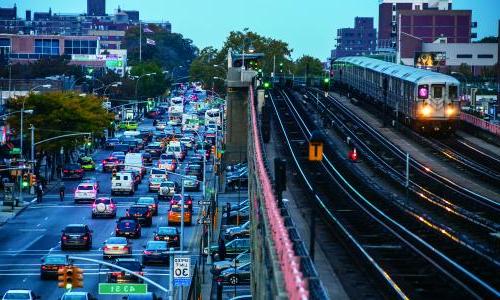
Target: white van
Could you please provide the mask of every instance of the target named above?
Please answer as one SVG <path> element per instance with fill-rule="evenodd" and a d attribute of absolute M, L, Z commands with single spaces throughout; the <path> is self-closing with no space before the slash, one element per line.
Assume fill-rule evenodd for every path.
<path fill-rule="evenodd" d="M 127 171 L 137 171 L 140 175 L 141 173 L 141 178 L 146 172 L 146 168 L 144 167 L 143 158 L 143 154 L 141 153 L 127 153 L 125 157 L 124 165 L 125 164 L 124 170 Z"/>
<path fill-rule="evenodd" d="M 124 172 L 119 172 L 112 178 L 111 183 L 111 194 L 114 195 L 117 193 L 128 193 L 131 195 L 133 195 L 135 191 L 135 187 L 134 180 L 132 173 Z"/>
<path fill-rule="evenodd" d="M 169 154 L 173 153 L 178 160 L 183 160 L 184 158 L 184 154 L 180 141 L 170 141 L 166 149 L 165 153 Z"/>

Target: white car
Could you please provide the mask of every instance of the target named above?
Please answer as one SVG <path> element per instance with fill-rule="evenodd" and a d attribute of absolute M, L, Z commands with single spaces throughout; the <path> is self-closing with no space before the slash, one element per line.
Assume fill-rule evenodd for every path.
<path fill-rule="evenodd" d="M 167 124 L 165 121 L 158 121 L 155 127 L 158 130 L 164 130 L 166 128 Z"/>
<path fill-rule="evenodd" d="M 95 201 L 96 198 L 98 193 L 97 188 L 93 183 L 80 183 L 77 187 L 74 194 L 74 202 L 76 203 L 84 201 Z"/>
<path fill-rule="evenodd" d="M 40 296 L 36 296 L 31 290 L 8 290 L 4 295 L 1 300 L 20 300 L 18 299 L 25 300 L 29 300 L 40 299 Z"/>
<path fill-rule="evenodd" d="M 177 190 L 176 183 L 172 181 L 165 181 L 160 184 L 160 187 L 158 191 L 158 199 L 161 200 L 167 200 L 173 197 Z"/>
<path fill-rule="evenodd" d="M 113 257 L 131 256 L 132 254 L 132 248 L 130 242 L 124 237 L 110 237 L 105 241 L 102 250 L 103 248 L 103 257 L 104 259 L 109 258 L 109 259 Z"/>

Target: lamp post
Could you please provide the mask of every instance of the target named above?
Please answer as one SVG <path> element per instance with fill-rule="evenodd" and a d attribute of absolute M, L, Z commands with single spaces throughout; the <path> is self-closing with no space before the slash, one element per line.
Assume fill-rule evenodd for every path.
<path fill-rule="evenodd" d="M 71 84 L 70 89 L 71 90 L 73 89 L 77 82 L 81 79 L 92 79 L 92 77 L 88 75 L 83 75 L 85 76 L 82 76 L 78 78 Z"/>
<path fill-rule="evenodd" d="M 123 83 L 121 81 L 118 81 L 114 82 L 106 86 L 104 90 L 103 96 L 106 96 L 107 91 L 109 87 L 117 87 L 122 85 Z"/>

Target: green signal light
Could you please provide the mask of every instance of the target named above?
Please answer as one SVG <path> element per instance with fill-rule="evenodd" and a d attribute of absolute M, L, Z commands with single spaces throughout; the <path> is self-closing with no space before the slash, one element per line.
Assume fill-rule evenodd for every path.
<path fill-rule="evenodd" d="M 328 78 L 324 78 L 324 83 L 329 83 L 330 79 Z"/>
<path fill-rule="evenodd" d="M 270 87 L 270 83 L 268 82 L 264 82 L 264 88 L 268 89 Z"/>
<path fill-rule="evenodd" d="M 23 181 L 22 184 L 23 187 L 28 187 L 28 182 L 27 181 Z"/>

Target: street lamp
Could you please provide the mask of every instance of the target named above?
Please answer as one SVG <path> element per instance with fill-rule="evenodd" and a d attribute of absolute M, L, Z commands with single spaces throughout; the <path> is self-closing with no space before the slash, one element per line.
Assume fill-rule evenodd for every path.
<path fill-rule="evenodd" d="M 82 76 L 78 78 L 71 84 L 70 89 L 70 90 L 74 90 L 73 89 L 77 82 L 81 79 L 92 79 L 92 77 L 88 75 L 83 75 L 85 76 Z"/>
<path fill-rule="evenodd" d="M 114 82 L 106 86 L 104 90 L 103 96 L 106 96 L 107 91 L 109 87 L 117 87 L 122 85 L 122 82 L 121 81 L 118 81 Z"/>

